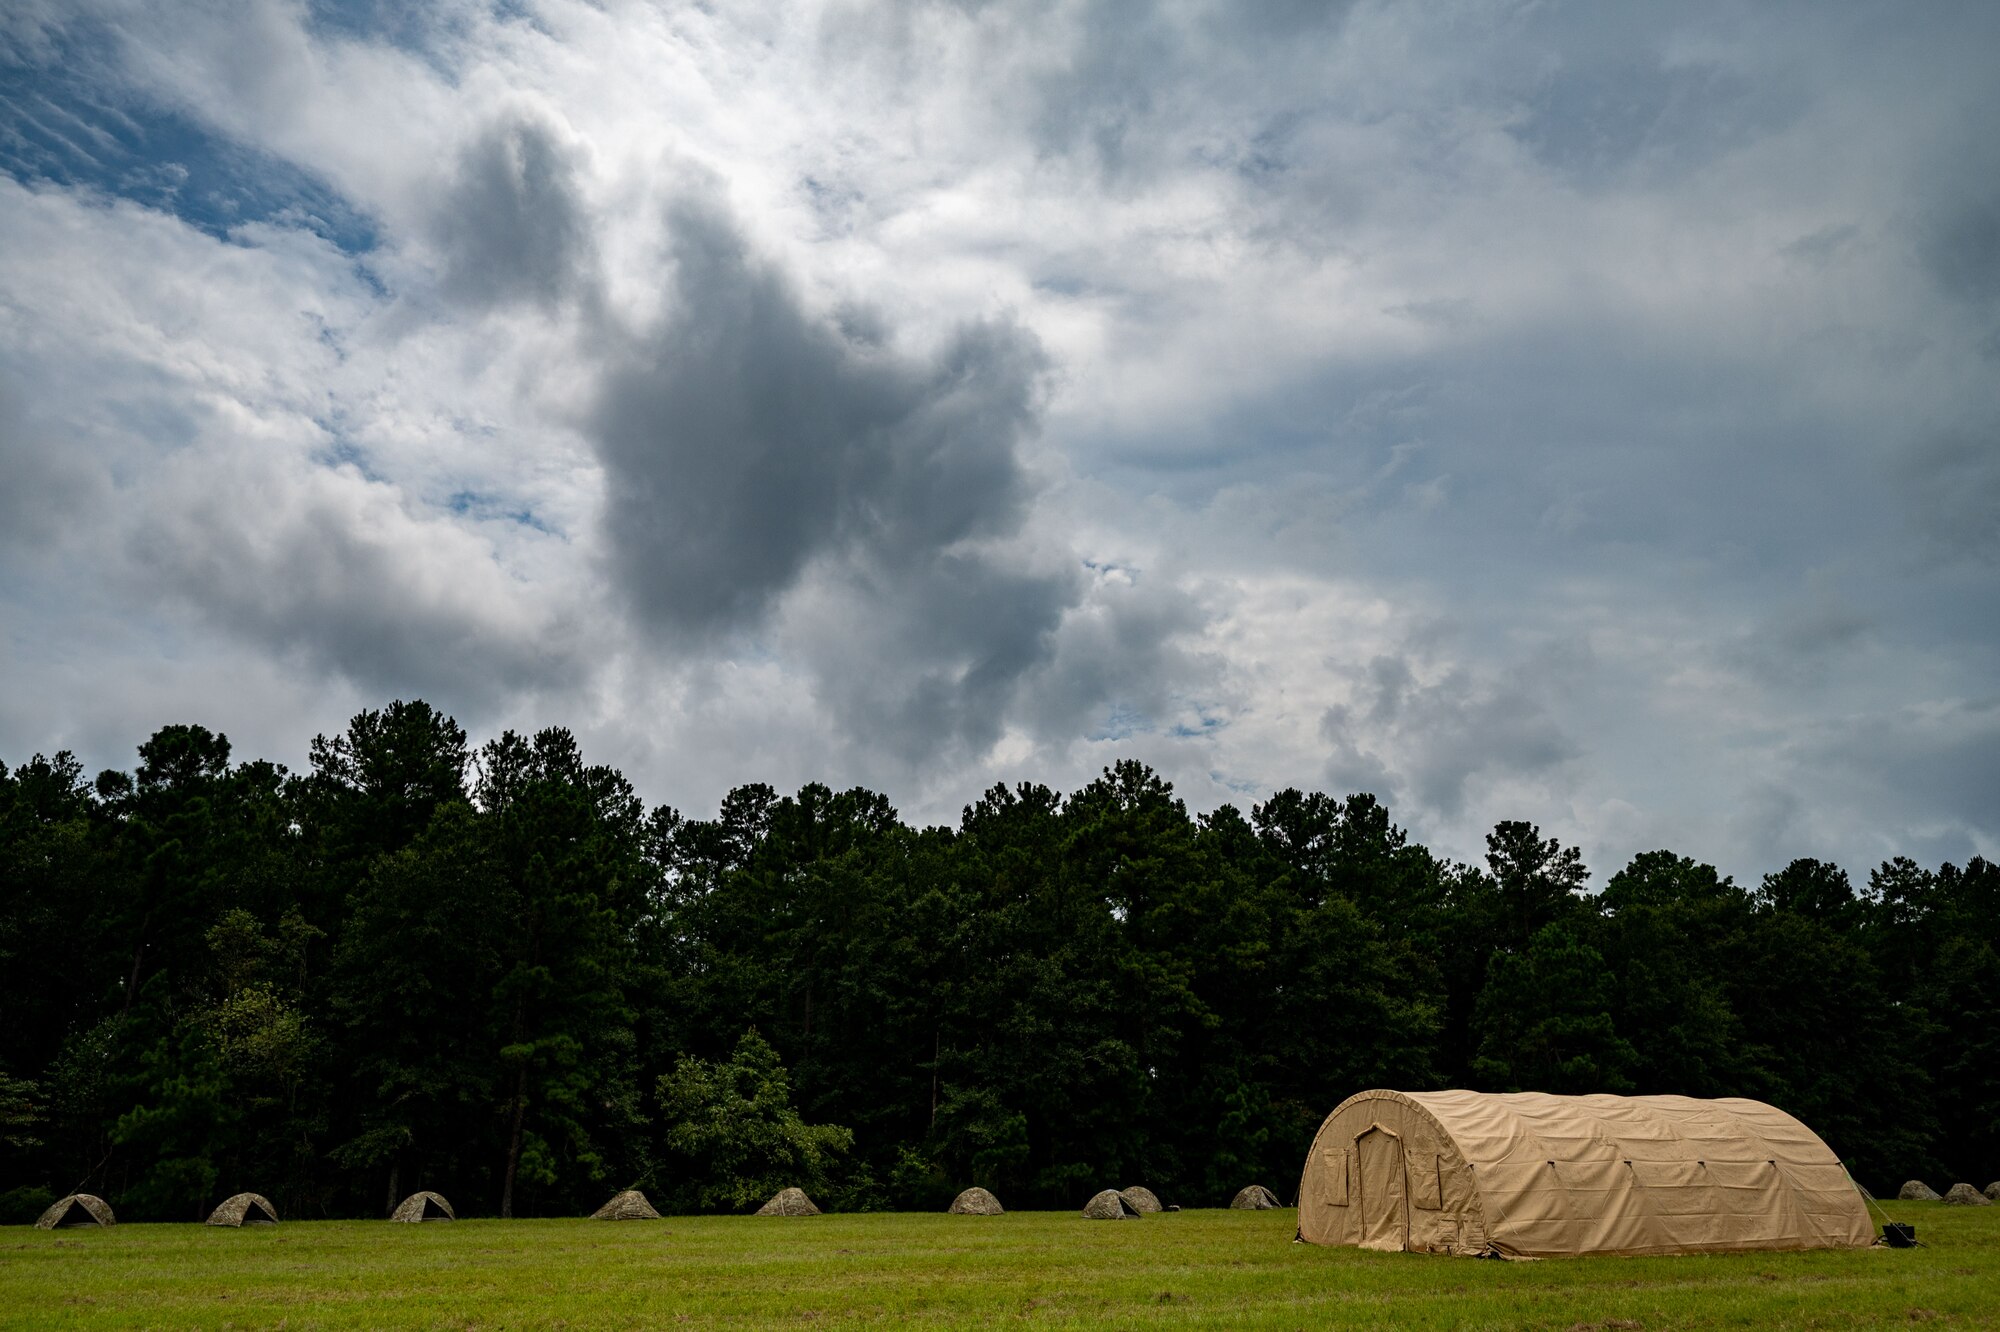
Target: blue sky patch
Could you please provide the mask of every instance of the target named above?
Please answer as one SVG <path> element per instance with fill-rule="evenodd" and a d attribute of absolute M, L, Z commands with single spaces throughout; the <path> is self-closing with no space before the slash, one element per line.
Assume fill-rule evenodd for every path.
<path fill-rule="evenodd" d="M 1154 729 L 1150 719 L 1143 713 L 1126 705 L 1116 705 L 1107 714 L 1102 724 L 1086 737 L 1092 741 L 1122 741 L 1136 734 L 1150 734 Z"/>
<path fill-rule="evenodd" d="M 0 53 L 0 170 L 25 183 L 47 182 L 66 187 L 93 190 L 164 212 L 222 240 L 247 223 L 266 223 L 309 230 L 353 256 L 373 251 L 379 239 L 375 223 L 319 178 L 289 162 L 231 140 L 190 117 L 144 99 L 111 77 L 110 38 L 73 28 L 57 36 L 46 58 L 28 64 Z"/>
<path fill-rule="evenodd" d="M 546 535 L 559 535 L 530 506 L 510 507 L 500 497 L 470 490 L 461 490 L 450 496 L 445 505 L 452 513 L 482 521 L 500 520 L 507 521 Z"/>

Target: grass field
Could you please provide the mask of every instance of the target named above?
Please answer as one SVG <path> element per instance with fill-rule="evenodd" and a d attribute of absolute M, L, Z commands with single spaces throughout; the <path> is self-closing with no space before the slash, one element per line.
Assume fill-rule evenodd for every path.
<path fill-rule="evenodd" d="M 380 1222 L 299 1223 L 236 1232 L 193 1225 L 122 1225 L 106 1231 L 0 1230 L 0 1328 L 571 1329 L 1013 1325 L 1034 1327 L 1559 1329 L 2000 1326 L 2000 1210 L 1892 1202 L 1890 1215 L 1917 1223 L 1923 1249 L 1632 1259 L 1593 1258 L 1509 1263 L 1292 1245 L 1293 1212 L 1194 1211 L 1118 1223 L 1085 1222 L 1071 1213 L 1013 1213 L 996 1219 L 889 1213 L 796 1220 L 712 1217 L 621 1223 L 553 1220 L 401 1226 Z"/>

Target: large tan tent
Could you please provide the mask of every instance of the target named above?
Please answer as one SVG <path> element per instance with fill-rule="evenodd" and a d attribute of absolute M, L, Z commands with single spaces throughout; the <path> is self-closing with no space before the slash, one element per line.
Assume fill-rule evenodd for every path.
<path fill-rule="evenodd" d="M 1299 1191 L 1299 1236 L 1309 1242 L 1380 1249 L 1528 1257 L 1593 1253 L 1648 1254 L 1866 1246 L 1874 1238 L 1864 1202 L 1838 1159 L 1808 1127 L 1774 1107 L 1746 1099 L 1701 1100 L 1676 1096 L 1635 1097 L 1370 1090 L 1347 1099 L 1324 1121 L 1308 1153 Z"/>

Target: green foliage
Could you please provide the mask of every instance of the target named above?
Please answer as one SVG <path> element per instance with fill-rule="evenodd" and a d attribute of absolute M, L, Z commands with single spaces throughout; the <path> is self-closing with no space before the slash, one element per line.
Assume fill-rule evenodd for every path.
<path fill-rule="evenodd" d="M 1558 920 L 1535 933 L 1524 953 L 1496 953 L 1474 1017 L 1481 1038 L 1473 1072 L 1483 1084 L 1508 1091 L 1535 1090 L 1563 1094 L 1631 1091 L 1630 1072 L 1637 1062 L 1636 1051 L 1617 1034 L 1610 1012 L 1610 986 L 1602 955 L 1586 941 L 1581 927 Z"/>
<path fill-rule="evenodd" d="M 670 1194 L 691 1211 L 741 1211 L 758 1206 L 786 1186 L 825 1196 L 854 1140 L 851 1131 L 836 1124 L 807 1124 L 792 1104 L 788 1076 L 775 1050 L 754 1029 L 744 1032 L 728 1061 L 710 1062 L 685 1056 L 658 1083 L 662 1120 L 670 1125 L 665 1142 L 677 1167 L 669 1185 Z"/>
<path fill-rule="evenodd" d="M 898 1211 L 937 1212 L 945 1209 L 959 1192 L 951 1177 L 934 1158 L 915 1148 L 903 1146 L 898 1148 L 898 1158 L 888 1180 L 889 1206 Z"/>
<path fill-rule="evenodd" d="M 1032 1158 L 1026 1115 L 1007 1107 L 994 1087 L 945 1087 L 933 1133 L 943 1159 L 962 1164 L 962 1176 L 971 1183 L 998 1190 L 1021 1178 Z M 928 1162 L 943 1177 L 944 1172 L 936 1162 Z"/>
<path fill-rule="evenodd" d="M 0 1225 L 26 1225 L 34 1223 L 46 1209 L 56 1201 L 59 1195 L 46 1186 L 27 1185 L 15 1187 L 0 1193 Z"/>
<path fill-rule="evenodd" d="M 633 1181 L 670 1206 L 736 1210 L 797 1182 L 834 1207 L 929 1207 L 978 1182 L 1016 1208 L 1072 1208 L 1106 1182 L 1144 1182 L 1183 1204 L 1220 1203 L 1251 1179 L 1282 1186 L 1327 1110 L 1358 1088 L 1459 1086 L 1762 1097 L 1800 1116 L 1870 1180 L 2000 1173 L 2000 869 L 1888 861 L 1858 891 L 1839 867 L 1801 859 L 1744 888 L 1668 850 L 1638 855 L 1593 894 L 1580 856 L 1525 822 L 1499 823 L 1480 866 L 1448 864 L 1408 838 L 1375 797 L 1286 790 L 1253 807 L 1192 814 L 1158 773 L 1123 761 L 1069 796 L 1031 783 L 985 791 L 952 827 L 911 828 L 879 792 L 747 785 L 725 793 L 713 819 L 644 807 L 620 773 L 588 762 L 567 730 L 503 735 L 473 752 L 456 722 L 419 701 L 397 701 L 312 742 L 308 773 L 234 758 L 228 738 L 195 725 L 167 726 L 140 745 L 134 770 L 87 777 L 68 753 L 0 768 L 0 967 L 11 983 L 0 1054 L 0 1190 L 19 1200 L 84 1184 L 132 1219 L 181 1218 L 242 1187 L 270 1194 L 287 1215 L 376 1216 L 413 1188 L 438 1188 L 464 1213 L 579 1214 Z"/>
<path fill-rule="evenodd" d="M 44 1144 L 34 1133 L 45 1117 L 39 1090 L 35 1083 L 0 1073 L 0 1149 L 21 1152 L 30 1151 Z"/>
<path fill-rule="evenodd" d="M 161 1039 L 142 1057 L 139 1102 L 117 1118 L 111 1134 L 114 1143 L 133 1150 L 143 1170 L 123 1194 L 130 1207 L 141 1215 L 197 1219 L 219 1178 L 218 1158 L 232 1146 L 241 1115 L 217 1049 L 205 1033 L 191 1027 Z"/>

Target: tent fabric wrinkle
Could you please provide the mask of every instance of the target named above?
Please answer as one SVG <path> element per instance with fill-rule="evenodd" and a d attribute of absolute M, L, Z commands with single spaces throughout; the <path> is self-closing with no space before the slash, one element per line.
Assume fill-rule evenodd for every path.
<path fill-rule="evenodd" d="M 1307 1155 L 1299 1189 L 1301 1237 L 1311 1242 L 1381 1249 L 1526 1257 L 1592 1253 L 1657 1254 L 1866 1246 L 1874 1237 L 1864 1204 L 1838 1159 L 1810 1129 L 1775 1107 L 1744 1099 L 1705 1100 L 1676 1096 L 1558 1096 L 1544 1093 L 1402 1092 L 1378 1088 L 1347 1099 L 1326 1118 Z"/>

